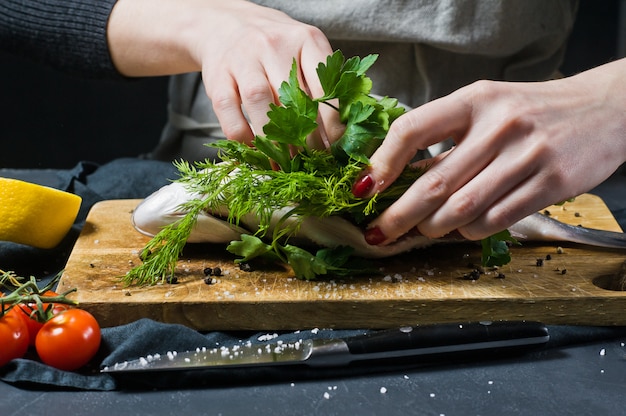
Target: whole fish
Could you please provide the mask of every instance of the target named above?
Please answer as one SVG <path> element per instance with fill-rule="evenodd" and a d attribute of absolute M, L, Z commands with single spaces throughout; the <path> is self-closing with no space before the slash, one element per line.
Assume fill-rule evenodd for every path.
<path fill-rule="evenodd" d="M 362 229 L 345 219 L 337 216 L 324 218 L 308 217 L 303 219 L 293 238 L 325 247 L 350 246 L 355 250 L 354 254 L 361 257 L 380 258 L 392 256 L 408 251 L 458 239 L 449 238 L 433 239 L 419 235 L 407 235 L 390 244 L 383 246 L 372 246 L 365 241 Z M 520 241 L 559 241 L 599 247 L 626 249 L 626 234 L 587 228 L 565 224 L 543 214 L 535 213 L 523 219 L 509 228 L 512 235 Z M 175 222 L 187 213 L 181 209 L 181 204 L 200 197 L 188 191 L 183 184 L 175 182 L 160 189 L 145 199 L 137 206 L 132 215 L 132 224 L 140 232 L 149 236 L 154 236 L 165 226 Z M 239 227 L 222 219 L 227 216 L 227 208 L 223 207 L 215 212 L 205 212 L 198 216 L 197 222 L 187 241 L 191 243 L 228 243 L 234 240 L 239 240 L 242 234 L 252 234 L 258 229 L 259 223 L 255 214 L 250 214 L 241 219 Z M 273 213 L 274 225 L 286 213 L 286 209 Z M 295 218 L 290 218 L 286 225 L 294 225 Z"/>

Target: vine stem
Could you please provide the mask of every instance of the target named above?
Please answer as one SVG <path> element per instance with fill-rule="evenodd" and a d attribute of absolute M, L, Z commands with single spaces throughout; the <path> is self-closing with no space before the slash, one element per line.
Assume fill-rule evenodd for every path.
<path fill-rule="evenodd" d="M 42 321 L 46 319 L 46 312 L 43 307 L 43 303 L 54 303 L 75 306 L 79 303 L 66 297 L 69 294 L 77 291 L 76 287 L 55 296 L 42 296 L 48 291 L 57 284 L 61 276 L 60 272 L 44 287 L 40 289 L 38 286 L 34 276 L 24 283 L 20 284 L 16 289 L 6 296 L 0 297 L 0 318 L 18 304 L 35 304 L 37 307 L 37 314 Z M 18 278 L 11 272 L 4 272 L 0 279 L 0 283 L 5 286 L 6 280 L 11 280 L 11 276 L 16 279 Z"/>

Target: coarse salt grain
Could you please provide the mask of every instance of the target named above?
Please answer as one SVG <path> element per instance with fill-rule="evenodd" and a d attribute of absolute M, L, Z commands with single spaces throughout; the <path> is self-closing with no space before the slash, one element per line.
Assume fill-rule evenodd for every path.
<path fill-rule="evenodd" d="M 262 342 L 263 341 L 267 341 L 275 338 L 278 337 L 278 334 L 276 333 L 272 334 L 267 334 L 259 336 L 257 339 Z"/>
<path fill-rule="evenodd" d="M 325 392 L 323 396 L 325 399 L 329 399 L 330 398 L 330 394 L 327 392 Z"/>
<path fill-rule="evenodd" d="M 600 356 L 605 356 L 606 352 L 606 351 L 603 347 L 600 351 Z"/>

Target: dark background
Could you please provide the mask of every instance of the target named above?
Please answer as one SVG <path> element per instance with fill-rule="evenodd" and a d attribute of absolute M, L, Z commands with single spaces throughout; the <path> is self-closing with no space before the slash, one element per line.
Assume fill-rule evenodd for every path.
<path fill-rule="evenodd" d="M 0 137 L 0 168 L 71 168 L 80 160 L 103 163 L 119 157 L 133 157 L 150 150 L 157 143 L 166 115 L 167 95 L 167 79 L 163 77 L 122 82 L 89 80 L 73 77 L 14 56 L 0 53 L 0 119 L 2 126 Z M 569 75 L 606 62 L 619 56 L 618 49 L 622 48 L 626 31 L 618 25 L 620 13 L 624 14 L 626 1 L 621 0 L 582 0 L 578 18 L 562 70 L 564 74 Z"/>

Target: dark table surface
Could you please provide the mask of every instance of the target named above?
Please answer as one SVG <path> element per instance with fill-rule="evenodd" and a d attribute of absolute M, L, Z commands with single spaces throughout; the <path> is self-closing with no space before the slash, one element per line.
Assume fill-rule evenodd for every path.
<path fill-rule="evenodd" d="M 285 381 L 267 384 L 257 379 L 249 384 L 214 386 L 195 389 L 97 392 L 69 391 L 34 391 L 17 388 L 0 382 L 0 414 L 7 416 L 30 414 L 35 415 L 71 414 L 76 415 L 186 415 L 195 414 L 218 415 L 260 415 L 264 414 L 319 415 L 375 414 L 380 415 L 557 415 L 623 415 L 626 408 L 625 336 L 620 339 L 560 348 L 514 360 L 484 361 L 455 366 L 440 365 L 429 368 L 409 368 L 360 376 Z"/>
<path fill-rule="evenodd" d="M 334 371 L 276 371 L 270 377 L 237 369 L 226 378 L 223 373 L 203 372 L 195 378 L 197 383 L 180 387 L 154 387 L 123 388 L 105 392 L 0 382 L 0 415 L 111 414 L 147 415 L 158 414 L 195 414 L 225 415 L 282 413 L 291 415 L 308 414 L 372 414 L 477 415 L 528 414 L 617 415 L 626 413 L 626 328 L 549 327 L 552 339 L 549 347 L 519 356 L 492 356 L 453 362 L 423 363 L 414 361 Z M 85 207 L 72 233 L 54 254 L 7 245 L 0 247 L 0 263 L 3 267 L 41 274 L 61 268 L 90 206 L 101 199 L 144 197 L 176 175 L 170 165 L 136 160 L 120 160 L 100 166 L 84 163 L 71 170 L 0 170 L 0 176 L 15 177 L 72 191 L 82 195 Z M 593 192 L 602 197 L 624 227 L 625 190 L 623 174 L 619 173 Z M 172 373 L 173 386 L 176 375 Z"/>

